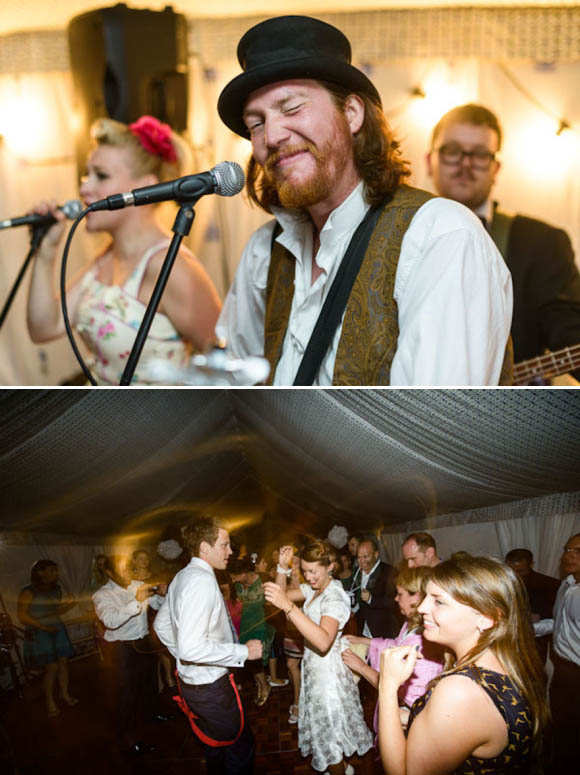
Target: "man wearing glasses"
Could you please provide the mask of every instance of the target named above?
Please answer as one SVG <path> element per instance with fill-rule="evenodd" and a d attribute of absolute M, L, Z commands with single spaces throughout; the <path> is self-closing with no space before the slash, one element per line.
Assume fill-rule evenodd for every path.
<path fill-rule="evenodd" d="M 552 631 L 553 641 L 550 658 L 554 666 L 554 672 L 550 686 L 550 705 L 552 713 L 553 729 L 552 762 L 547 771 L 548 775 L 559 775 L 576 771 L 578 763 L 577 747 L 578 733 L 580 729 L 580 614 L 580 532 L 569 538 L 564 548 L 560 563 L 562 573 L 564 577 L 559 589 L 553 611 L 553 619 L 542 620 L 534 626 L 536 637 Z"/>
<path fill-rule="evenodd" d="M 505 260 L 512 275 L 514 303 L 511 331 L 515 363 L 543 354 L 546 349 L 554 351 L 580 344 L 580 279 L 569 238 L 565 232 L 538 220 L 501 211 L 491 197 L 491 191 L 501 166 L 499 158 L 502 136 L 502 131 L 496 116 L 486 108 L 475 104 L 468 104 L 453 109 L 443 116 L 433 130 L 431 148 L 427 156 L 428 172 L 439 195 L 462 203 L 480 217 Z M 572 373 L 580 380 L 580 370 Z"/>

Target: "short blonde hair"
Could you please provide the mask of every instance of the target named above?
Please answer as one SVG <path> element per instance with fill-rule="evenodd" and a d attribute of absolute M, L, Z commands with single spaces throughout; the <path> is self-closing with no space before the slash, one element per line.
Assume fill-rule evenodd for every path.
<path fill-rule="evenodd" d="M 192 169 L 192 155 L 191 150 L 187 142 L 175 132 L 171 130 L 170 141 L 175 153 L 176 161 L 172 162 L 164 159 L 159 155 L 148 151 L 141 143 L 139 139 L 126 124 L 109 118 L 98 118 L 91 127 L 91 136 L 96 146 L 109 146 L 119 148 L 125 148 L 130 151 L 132 168 L 133 172 L 138 177 L 149 174 L 155 175 L 161 183 L 190 173 Z"/>
<path fill-rule="evenodd" d="M 422 615 L 418 613 L 417 609 L 421 602 L 425 594 L 426 585 L 431 576 L 431 568 L 426 566 L 409 567 L 404 560 L 398 567 L 395 579 L 395 585 L 404 589 L 411 595 L 419 594 L 422 596 L 418 600 L 413 612 L 408 618 L 408 625 L 410 630 L 422 630 Z"/>

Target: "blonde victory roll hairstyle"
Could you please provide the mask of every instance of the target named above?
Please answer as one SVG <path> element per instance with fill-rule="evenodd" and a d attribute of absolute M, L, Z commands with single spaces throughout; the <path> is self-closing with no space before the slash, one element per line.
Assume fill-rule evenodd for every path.
<path fill-rule="evenodd" d="M 121 122 L 107 118 L 98 118 L 91 127 L 91 136 L 95 145 L 129 149 L 131 156 L 132 170 L 137 177 L 149 174 L 157 176 L 159 182 L 164 182 L 190 173 L 192 168 L 192 153 L 187 142 L 175 132 L 171 130 L 170 141 L 177 159 L 173 162 L 165 160 L 161 155 L 146 150 L 136 134 L 132 132 L 129 126 Z"/>
<path fill-rule="evenodd" d="M 306 562 L 316 562 L 323 566 L 327 567 L 336 560 L 336 551 L 327 541 L 321 540 L 313 540 L 305 545 L 300 554 L 300 558 Z"/>
<path fill-rule="evenodd" d="M 429 580 L 438 585 L 455 600 L 492 619 L 494 624 L 480 634 L 477 644 L 457 663 L 447 669 L 431 683 L 431 687 L 447 675 L 452 675 L 461 668 L 473 664 L 488 649 L 495 655 L 505 670 L 507 675 L 528 703 L 533 714 L 533 728 L 536 752 L 541 741 L 540 734 L 549 721 L 549 710 L 546 698 L 546 677 L 536 649 L 526 590 L 518 576 L 510 567 L 489 557 L 475 557 L 460 551 L 447 560 L 432 568 Z"/>

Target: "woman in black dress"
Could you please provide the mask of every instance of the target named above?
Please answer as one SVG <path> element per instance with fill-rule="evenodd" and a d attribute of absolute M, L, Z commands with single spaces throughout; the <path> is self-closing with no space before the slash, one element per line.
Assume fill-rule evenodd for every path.
<path fill-rule="evenodd" d="M 417 609 L 423 616 L 423 637 L 448 649 L 450 653 L 446 670 L 432 682 L 426 694 L 413 703 L 406 739 L 399 718 L 397 690 L 412 674 L 418 654 L 414 647 L 400 647 L 383 652 L 379 690 L 379 746 L 386 775 L 480 775 L 530 775 L 537 767 L 542 733 L 549 715 L 546 699 L 545 675 L 535 648 L 524 587 L 515 573 L 502 562 L 461 552 L 433 568 L 424 599 Z"/>

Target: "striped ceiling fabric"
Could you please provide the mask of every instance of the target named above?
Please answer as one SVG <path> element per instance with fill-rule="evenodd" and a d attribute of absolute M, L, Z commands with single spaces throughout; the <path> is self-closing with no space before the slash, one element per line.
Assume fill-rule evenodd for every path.
<path fill-rule="evenodd" d="M 397 532 L 412 524 L 448 525 L 460 519 L 479 521 L 513 518 L 524 513 L 537 516 L 580 511 L 580 392 L 571 390 L 77 390 L 8 390 L 1 393 L 0 465 L 5 505 L 0 518 L 0 531 L 27 531 L 94 537 L 114 535 L 124 531 L 156 531 L 169 524 L 181 524 L 191 513 L 214 512 L 259 531 L 264 519 L 316 527 L 321 534 L 335 524 Z"/>

